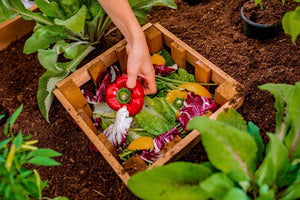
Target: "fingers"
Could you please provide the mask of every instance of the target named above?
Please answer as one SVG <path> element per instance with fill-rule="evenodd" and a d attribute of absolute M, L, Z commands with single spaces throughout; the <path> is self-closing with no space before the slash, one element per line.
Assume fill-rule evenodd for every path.
<path fill-rule="evenodd" d="M 128 71 L 128 79 L 126 83 L 126 86 L 129 88 L 134 88 L 136 85 L 137 75 L 138 74 L 134 73 Z"/>
<path fill-rule="evenodd" d="M 155 76 L 150 76 L 145 78 L 146 85 L 144 85 L 144 91 L 145 95 L 154 94 L 157 92 L 157 88 L 155 80 Z"/>

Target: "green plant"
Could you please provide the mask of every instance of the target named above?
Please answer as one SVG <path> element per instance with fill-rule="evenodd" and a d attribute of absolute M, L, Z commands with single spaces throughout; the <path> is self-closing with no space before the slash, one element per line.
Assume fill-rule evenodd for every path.
<path fill-rule="evenodd" d="M 284 32 L 292 37 L 292 42 L 295 42 L 297 38 L 300 33 L 300 6 L 297 6 L 295 10 L 285 13 L 282 20 L 282 24 L 283 26 Z M 262 10 L 263 10 L 263 0 L 255 0 L 255 5 L 259 5 Z M 300 3 L 300 0 L 294 0 L 294 2 Z M 284 5 L 285 4 L 285 0 L 282 0 L 282 4 Z"/>
<path fill-rule="evenodd" d="M 53 100 L 53 91 L 57 83 L 66 77 L 69 73 L 74 71 L 78 65 L 89 53 L 95 49 L 94 45 L 100 43 L 101 39 L 105 35 L 116 29 L 114 28 L 108 30 L 111 20 L 100 5 L 97 0 L 35 0 L 35 2 L 41 12 L 35 13 L 26 9 L 20 0 L 0 0 L 0 22 L 11 18 L 19 14 L 26 20 L 35 20 L 37 24 L 34 29 L 34 33 L 26 42 L 24 48 L 24 52 L 28 54 L 38 52 L 38 58 L 41 65 L 47 70 L 43 76 L 39 79 L 39 89 L 37 94 L 39 107 L 45 119 L 49 122 L 49 118 L 48 114 Z M 139 22 L 144 24 L 147 20 L 147 15 L 153 6 L 168 6 L 172 8 L 177 8 L 173 0 L 129 0 L 130 5 Z M 61 54 L 68 62 L 59 62 L 58 59 Z"/>
<path fill-rule="evenodd" d="M 266 84 L 258 88 L 269 91 L 275 96 L 275 108 L 277 109 L 276 120 L 276 129 L 275 133 L 267 133 L 269 141 L 264 154 L 264 147 L 262 139 L 259 133 L 259 128 L 251 122 L 247 123 L 240 114 L 233 109 L 226 110 L 219 115 L 216 121 L 211 120 L 205 117 L 196 117 L 189 122 L 188 129 L 197 129 L 201 134 L 202 141 L 208 157 L 210 161 L 202 164 L 196 164 L 184 162 L 179 162 L 141 172 L 131 177 L 128 182 L 130 190 L 139 197 L 143 199 L 191 199 L 244 200 L 248 199 L 267 200 L 277 199 L 284 200 L 300 199 L 300 193 L 300 81 L 294 85 L 296 86 L 283 84 Z"/>
<path fill-rule="evenodd" d="M 42 192 L 45 187 L 47 187 L 47 182 L 42 181 L 38 172 L 36 169 L 31 170 L 26 168 L 24 165 L 33 164 L 31 165 L 50 166 L 55 166 L 60 164 L 52 159 L 50 158 L 60 156 L 61 154 L 51 149 L 39 148 L 33 145 L 37 143 L 37 140 L 28 140 L 31 136 L 22 137 L 22 130 L 15 136 L 12 128 L 21 111 L 23 106 L 20 106 L 10 118 L 4 127 L 4 134 L 8 138 L 0 142 L 0 199 L 11 200 L 41 199 L 49 199 L 51 198 L 42 197 Z M 55 200 L 67 200 L 67 197 L 56 197 Z"/>

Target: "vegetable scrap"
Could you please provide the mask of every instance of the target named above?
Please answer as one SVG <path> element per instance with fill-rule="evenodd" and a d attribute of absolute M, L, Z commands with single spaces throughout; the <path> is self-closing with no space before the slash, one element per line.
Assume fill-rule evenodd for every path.
<path fill-rule="evenodd" d="M 199 83 L 195 83 L 194 75 L 189 73 L 184 69 L 178 67 L 167 50 L 163 50 L 151 56 L 156 75 L 155 79 L 157 87 L 157 93 L 152 95 L 144 95 L 143 86 L 138 80 L 135 88 L 131 89 L 126 87 L 127 75 L 121 75 L 120 69 L 114 65 L 99 74 L 95 90 L 95 95 L 91 92 L 82 89 L 82 91 L 88 102 L 94 106 L 93 114 L 94 124 L 99 133 L 103 133 L 116 149 L 119 155 L 121 161 L 125 161 L 135 154 L 137 154 L 146 162 L 150 164 L 154 162 L 164 154 L 164 147 L 177 136 L 184 137 L 189 133 L 186 128 L 189 121 L 194 117 L 203 115 L 208 116 L 218 109 L 219 105 L 213 101 L 212 96 L 208 90 Z M 213 83 L 207 84 L 212 85 Z"/>

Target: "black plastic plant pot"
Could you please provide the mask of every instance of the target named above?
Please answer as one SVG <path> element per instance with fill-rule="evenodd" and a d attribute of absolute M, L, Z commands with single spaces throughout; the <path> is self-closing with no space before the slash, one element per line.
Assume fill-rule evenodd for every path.
<path fill-rule="evenodd" d="M 244 22 L 243 29 L 244 34 L 249 37 L 259 39 L 265 39 L 270 38 L 276 35 L 277 35 L 278 32 L 281 25 L 281 22 L 280 22 L 273 24 L 267 25 L 263 24 L 259 24 L 252 21 L 247 18 L 246 17 L 244 14 L 244 6 L 242 6 L 241 11 L 241 15 Z"/>

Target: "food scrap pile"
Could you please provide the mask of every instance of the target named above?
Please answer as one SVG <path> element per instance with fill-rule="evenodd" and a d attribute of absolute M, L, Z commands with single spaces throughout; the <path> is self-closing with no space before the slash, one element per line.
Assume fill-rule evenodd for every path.
<path fill-rule="evenodd" d="M 120 69 L 115 65 L 100 73 L 96 82 L 95 94 L 86 90 L 81 90 L 89 104 L 93 105 L 93 115 L 94 123 L 99 133 L 103 133 L 115 148 L 121 160 L 125 161 L 135 154 L 139 154 L 142 159 L 150 164 L 154 162 L 163 155 L 163 148 L 177 136 L 183 137 L 189 132 L 186 128 L 189 121 L 195 116 L 208 115 L 218 109 L 219 105 L 213 101 L 212 96 L 208 90 L 199 83 L 195 83 L 194 75 L 189 73 L 184 69 L 178 67 L 176 63 L 172 60 L 171 55 L 165 50 L 163 50 L 151 56 L 152 63 L 155 70 L 156 77 L 157 93 L 152 95 L 144 95 L 142 84 L 137 80 L 136 87 L 132 89 L 126 87 L 127 75 L 122 73 Z"/>

